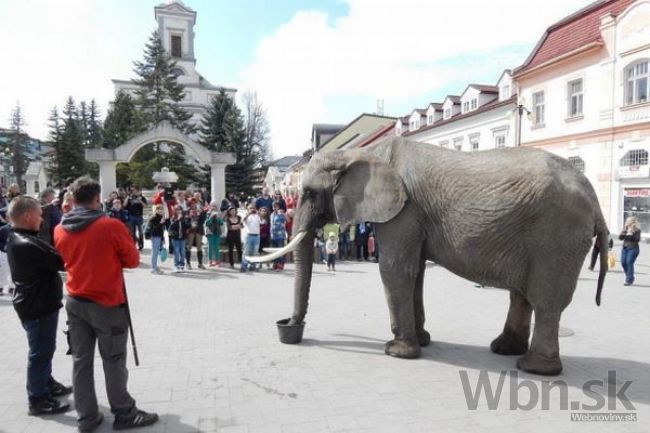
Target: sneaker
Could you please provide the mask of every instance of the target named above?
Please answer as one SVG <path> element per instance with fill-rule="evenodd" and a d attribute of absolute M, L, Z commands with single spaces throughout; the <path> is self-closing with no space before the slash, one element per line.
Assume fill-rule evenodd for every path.
<path fill-rule="evenodd" d="M 203 264 L 201 263 L 199 263 L 198 268 L 204 270 L 205 270 L 205 268 Z"/>
<path fill-rule="evenodd" d="M 13 295 L 14 291 L 14 287 L 9 287 L 8 292 L 9 295 Z"/>
<path fill-rule="evenodd" d="M 334 272 L 337 270 L 333 267 L 332 270 Z"/>
<path fill-rule="evenodd" d="M 102 413 L 101 412 L 97 414 L 97 416 L 93 420 L 84 425 L 79 425 L 78 428 L 78 432 L 81 433 L 90 433 L 96 429 L 103 421 L 104 417 Z"/>
<path fill-rule="evenodd" d="M 173 273 L 179 273 L 181 272 L 180 268 L 175 266 L 173 270 Z"/>
<path fill-rule="evenodd" d="M 240 266 L 240 272 L 246 272 L 246 268 L 244 266 Z"/>
<path fill-rule="evenodd" d="M 187 268 L 188 270 L 192 270 L 192 267 L 190 263 L 187 263 Z"/>
<path fill-rule="evenodd" d="M 70 408 L 70 404 L 63 404 L 59 401 L 53 398 L 48 396 L 39 400 L 39 401 L 33 404 L 30 404 L 28 414 L 31 416 L 48 415 L 52 415 L 67 412 Z"/>
<path fill-rule="evenodd" d="M 54 380 L 52 381 L 50 395 L 53 397 L 60 397 L 65 396 L 71 394 L 73 390 L 72 387 L 68 387 Z"/>
<path fill-rule="evenodd" d="M 122 430 L 146 426 L 151 425 L 157 422 L 159 418 L 157 414 L 153 413 L 148 413 L 141 410 L 137 410 L 136 415 L 129 417 L 124 417 L 116 414 L 113 426 L 113 430 Z"/>
<path fill-rule="evenodd" d="M 594 267 L 590 267 L 592 266 L 588 267 L 589 272 L 590 271 L 594 271 Z"/>

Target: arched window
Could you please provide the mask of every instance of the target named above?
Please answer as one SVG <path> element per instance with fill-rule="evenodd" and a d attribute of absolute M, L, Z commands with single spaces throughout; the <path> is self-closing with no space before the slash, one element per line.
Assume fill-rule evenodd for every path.
<path fill-rule="evenodd" d="M 575 156 L 573 157 L 569 157 L 568 160 L 571 165 L 577 170 L 583 173 L 585 172 L 585 163 L 583 159 L 579 157 Z"/>
<path fill-rule="evenodd" d="M 623 157 L 620 162 L 620 166 L 631 166 L 648 165 L 648 152 L 643 149 L 634 149 L 636 150 L 631 150 L 626 153 Z"/>
<path fill-rule="evenodd" d="M 650 75 L 649 60 L 644 60 L 632 64 L 625 69 L 625 104 L 628 105 L 643 103 L 648 102 L 648 98 L 650 91 Z"/>
<path fill-rule="evenodd" d="M 176 67 L 172 69 L 171 73 L 176 77 L 184 75 L 184 73 L 183 69 L 179 68 L 180 67 Z"/>

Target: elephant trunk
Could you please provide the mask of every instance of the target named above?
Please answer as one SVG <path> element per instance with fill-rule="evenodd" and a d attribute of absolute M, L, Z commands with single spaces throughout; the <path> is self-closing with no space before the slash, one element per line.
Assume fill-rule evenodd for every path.
<path fill-rule="evenodd" d="M 300 243 L 294 251 L 294 258 L 296 269 L 296 275 L 294 281 L 294 310 L 289 324 L 294 325 L 302 323 L 306 314 L 308 305 L 312 273 L 314 254 L 314 246 L 315 232 L 309 229 L 305 234 Z"/>

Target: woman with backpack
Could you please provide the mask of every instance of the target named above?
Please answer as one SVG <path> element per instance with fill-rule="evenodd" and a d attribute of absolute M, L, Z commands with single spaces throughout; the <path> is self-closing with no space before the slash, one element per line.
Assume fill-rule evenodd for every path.
<path fill-rule="evenodd" d="M 211 267 L 218 266 L 220 261 L 220 240 L 223 223 L 219 210 L 219 204 L 214 200 L 210 205 L 208 216 L 205 221 L 205 232 L 208 242 L 208 250 L 209 266 Z"/>

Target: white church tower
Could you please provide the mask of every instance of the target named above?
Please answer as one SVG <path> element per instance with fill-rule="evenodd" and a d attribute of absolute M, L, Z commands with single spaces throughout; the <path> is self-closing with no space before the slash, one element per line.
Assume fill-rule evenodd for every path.
<path fill-rule="evenodd" d="M 211 98 L 215 96 L 223 89 L 231 98 L 235 97 L 236 89 L 213 85 L 196 71 L 196 60 L 194 46 L 195 33 L 194 29 L 197 13 L 188 7 L 180 0 L 172 0 L 154 7 L 155 16 L 158 26 L 158 34 L 166 51 L 176 62 L 176 67 L 174 71 L 178 78 L 178 82 L 185 86 L 185 96 L 182 106 L 193 115 L 192 121 L 198 124 Z M 126 91 L 133 94 L 137 87 L 129 80 L 121 80 L 113 79 L 116 94 L 121 90 Z"/>

